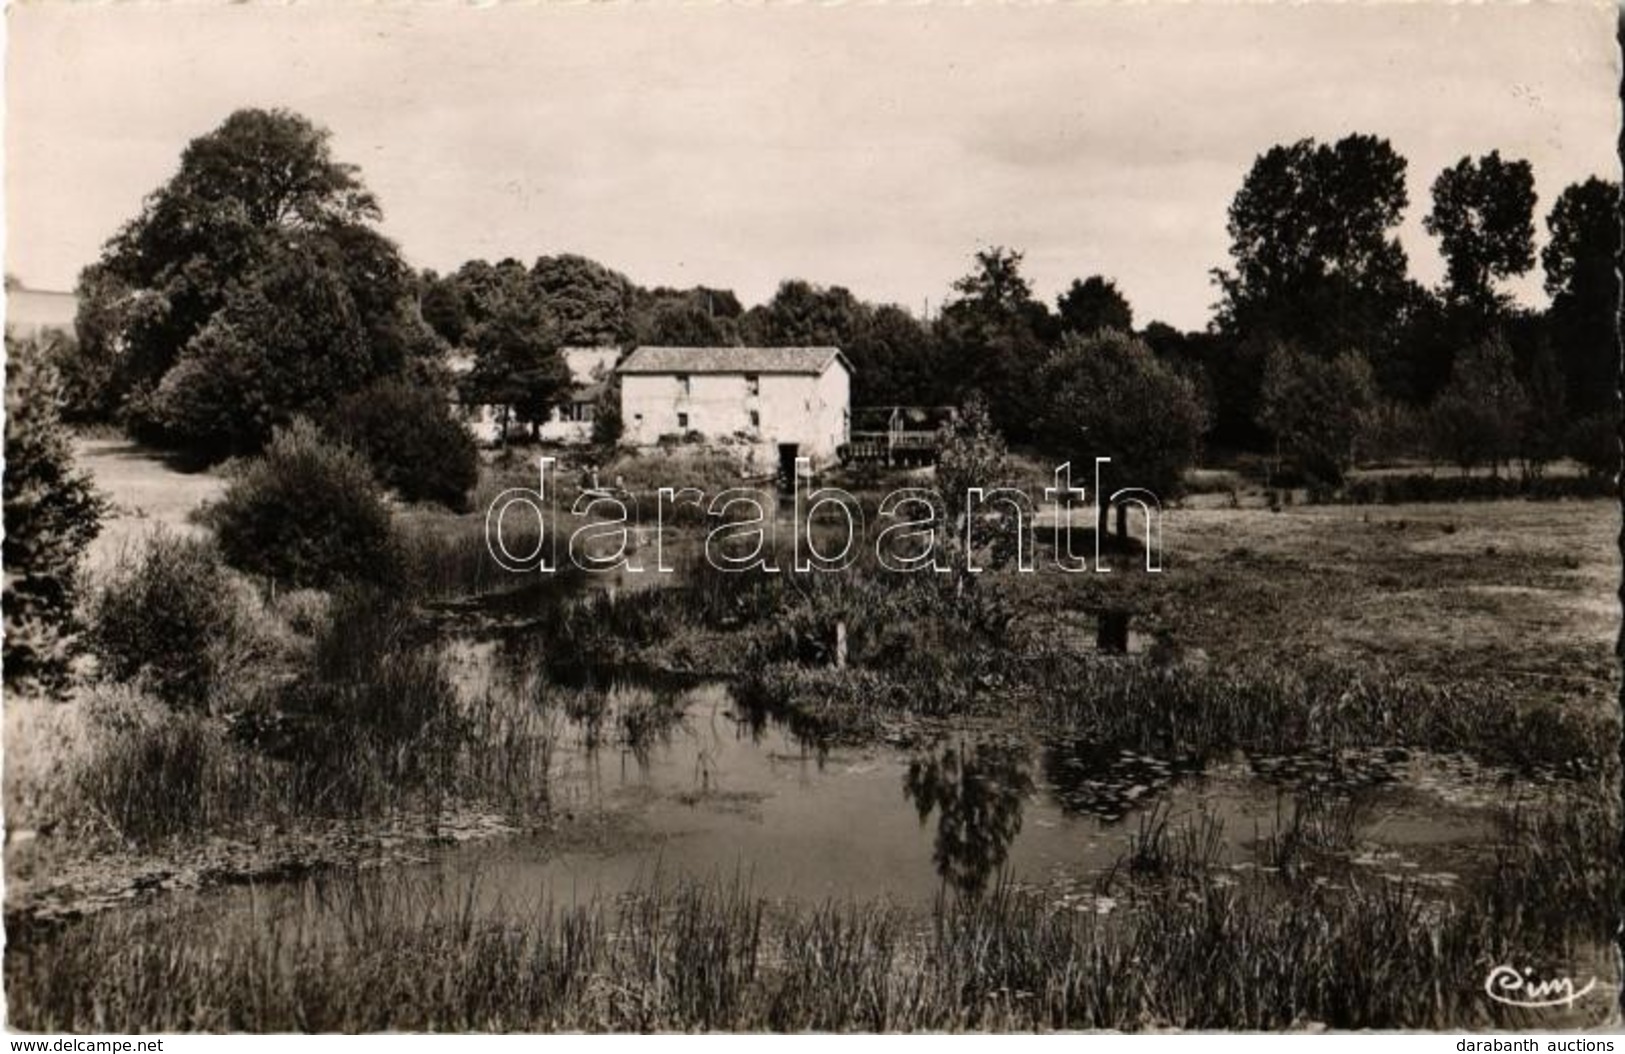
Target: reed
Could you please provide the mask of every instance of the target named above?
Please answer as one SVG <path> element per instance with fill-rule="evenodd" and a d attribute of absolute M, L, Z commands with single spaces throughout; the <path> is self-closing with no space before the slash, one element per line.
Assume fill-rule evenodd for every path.
<path fill-rule="evenodd" d="M 1336 891 L 1261 874 L 1220 882 L 1200 824 L 1152 832 L 1158 871 L 1153 881 L 1125 880 L 1123 910 L 1101 918 L 1001 884 L 979 897 L 945 897 L 922 917 L 883 903 L 771 904 L 741 880 L 655 881 L 628 896 L 567 907 L 493 899 L 476 881 L 335 874 L 263 892 L 248 910 L 172 902 L 145 911 L 103 915 L 8 943 L 5 965 L 13 1025 L 37 1031 L 426 1030 L 928 1030 L 1414 1028 L 1529 1028 L 1540 1020 L 1483 998 L 1484 972 L 1512 949 L 1537 959 L 1608 944 L 1619 885 L 1619 861 L 1584 854 L 1618 814 L 1605 809 L 1572 822 L 1550 812 L 1509 821 L 1501 874 L 1457 899 L 1440 899 L 1406 883 L 1357 882 Z M 1541 889 L 1540 899 L 1517 903 L 1490 890 L 1506 880 Z M 1613 1018 L 1601 999 L 1577 1020 L 1596 1025 Z M 1537 920 L 1536 904 L 1559 905 Z"/>

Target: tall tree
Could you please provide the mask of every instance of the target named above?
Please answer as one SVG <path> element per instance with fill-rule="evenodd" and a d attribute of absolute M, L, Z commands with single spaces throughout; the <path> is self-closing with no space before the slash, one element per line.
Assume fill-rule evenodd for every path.
<path fill-rule="evenodd" d="M 1452 302 L 1471 307 L 1491 320 L 1505 303 L 1505 296 L 1497 291 L 1494 282 L 1527 273 L 1534 265 L 1533 213 L 1536 199 L 1532 168 L 1527 160 L 1503 160 L 1496 150 L 1476 160 L 1466 157 L 1439 174 L 1432 187 L 1433 208 L 1424 221 L 1425 230 L 1438 239 L 1447 265 L 1447 295 Z"/>
<path fill-rule="evenodd" d="M 1023 253 L 996 247 L 975 253 L 975 269 L 952 284 L 958 298 L 946 305 L 937 326 L 942 343 L 944 372 L 957 393 L 980 392 L 985 399 L 994 424 L 1011 442 L 1025 441 L 1033 435 L 1032 408 L 1038 395 L 1037 374 L 1047 355 L 1049 342 L 1056 336 L 1054 318 L 1043 303 L 1033 298 L 1030 286 L 1020 271 Z"/>
<path fill-rule="evenodd" d="M 1061 329 L 1085 335 L 1104 329 L 1113 329 L 1122 332 L 1132 332 L 1133 316 L 1131 306 L 1112 280 L 1096 275 L 1082 281 L 1074 280 L 1068 289 L 1057 299 Z"/>
<path fill-rule="evenodd" d="M 80 337 L 84 353 L 96 361 L 113 361 L 110 401 L 120 405 L 130 427 L 164 443 L 187 442 L 191 435 L 170 432 L 171 402 L 183 380 L 204 380 L 208 355 L 230 343 L 233 364 L 274 359 L 287 348 L 256 345 L 261 333 L 218 317 L 248 296 L 305 288 L 307 283 L 282 280 L 302 265 L 288 262 L 289 253 L 307 254 L 317 261 L 304 271 L 322 270 L 339 314 L 347 320 L 333 338 L 342 347 L 358 336 L 368 360 L 363 377 L 390 371 L 429 348 L 413 304 L 415 278 L 393 245 L 371 227 L 382 216 L 376 200 L 360 181 L 356 167 L 333 159 L 327 131 L 286 110 L 246 110 L 233 113 L 215 130 L 190 142 L 183 152 L 178 173 L 147 197 L 142 210 L 105 245 L 101 257 L 81 275 Z M 306 302 L 270 300 L 267 308 L 287 314 L 307 309 Z M 274 416 L 284 420 L 310 407 L 278 406 Z M 185 375 L 168 382 L 169 395 L 157 394 L 186 356 Z M 212 347 L 190 347 L 212 327 Z M 229 391 L 215 384 L 212 397 L 229 398 Z M 310 343 L 300 354 L 320 355 L 320 348 Z M 222 327 L 231 329 L 231 341 L 223 340 Z M 313 331 L 303 341 L 321 341 Z"/>
<path fill-rule="evenodd" d="M 1309 353 L 1329 358 L 1350 348 L 1364 349 L 1375 359 L 1391 352 L 1405 308 L 1407 257 L 1394 231 L 1408 202 L 1404 179 L 1407 164 L 1386 139 L 1356 133 L 1329 145 L 1309 139 L 1271 148 L 1256 159 L 1228 211 L 1233 270 L 1214 272 L 1221 291 L 1218 320 L 1222 330 L 1243 337 L 1274 339 L 1295 344 Z"/>
<path fill-rule="evenodd" d="M 186 345 L 154 389 L 130 402 L 127 408 L 160 429 L 165 438 L 212 458 L 255 453 L 267 442 L 273 429 L 288 423 L 299 414 L 325 411 L 337 397 L 355 390 L 384 371 L 377 368 L 360 311 L 348 288 L 343 261 L 328 242 L 299 235 L 272 249 L 231 286 L 221 307 Z"/>
<path fill-rule="evenodd" d="M 559 350 L 561 346 L 557 324 L 536 304 L 537 294 L 522 271 L 516 280 L 488 287 L 480 307 L 481 321 L 472 329 L 469 340 L 474 352 L 474 367 L 463 381 L 463 396 L 467 401 L 495 405 L 502 408 L 502 433 L 505 444 L 510 422 L 515 419 L 535 427 L 567 396 L 571 388 L 570 372 Z"/>
<path fill-rule="evenodd" d="M 853 402 L 863 406 L 911 405 L 946 405 L 952 402 L 952 393 L 942 381 L 935 338 L 931 329 L 904 309 L 894 305 L 882 305 L 866 311 L 863 324 L 845 348 L 854 368 Z"/>
<path fill-rule="evenodd" d="M 741 343 L 741 326 L 744 309 L 733 291 L 699 286 L 685 290 L 663 287 L 634 289 L 632 323 L 636 343 L 669 346 L 727 346 Z"/>
<path fill-rule="evenodd" d="M 1595 178 L 1565 188 L 1546 219 L 1550 239 L 1542 254 L 1546 290 L 1551 298 L 1549 317 L 1551 338 L 1566 380 L 1569 409 L 1579 414 L 1604 414 L 1617 418 L 1618 326 L 1619 292 L 1616 259 L 1620 244 L 1620 185 Z"/>
<path fill-rule="evenodd" d="M 867 307 L 843 286 L 821 287 L 800 279 L 783 281 L 767 304 L 746 314 L 743 325 L 743 337 L 747 342 L 773 346 L 849 346 L 866 321 Z"/>
<path fill-rule="evenodd" d="M 420 279 L 421 294 L 419 306 L 424 321 L 451 346 L 462 345 L 471 324 L 465 294 L 455 274 L 441 277 L 431 270 L 423 273 Z"/>

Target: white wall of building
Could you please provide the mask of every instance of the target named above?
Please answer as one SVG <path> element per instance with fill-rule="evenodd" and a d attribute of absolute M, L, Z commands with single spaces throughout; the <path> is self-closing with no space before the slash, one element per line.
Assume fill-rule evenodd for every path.
<path fill-rule="evenodd" d="M 694 431 L 712 439 L 731 437 L 762 446 L 769 464 L 775 463 L 778 445 L 796 443 L 801 454 L 820 466 L 834 460 L 849 434 L 850 376 L 843 363 L 836 359 L 820 375 L 771 373 L 752 375 L 729 373 L 700 373 L 688 375 L 686 388 L 677 374 L 626 374 L 621 379 L 623 442 L 634 446 L 655 446 L 663 436 L 682 436 Z"/>

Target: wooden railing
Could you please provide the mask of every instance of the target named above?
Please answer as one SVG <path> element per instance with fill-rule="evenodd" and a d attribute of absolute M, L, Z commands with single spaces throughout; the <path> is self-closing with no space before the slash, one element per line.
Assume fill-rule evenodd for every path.
<path fill-rule="evenodd" d="M 893 460 L 899 453 L 909 457 L 933 456 L 937 448 L 937 433 L 933 431 L 855 431 L 850 434 L 849 447 L 849 457 L 853 460 Z"/>

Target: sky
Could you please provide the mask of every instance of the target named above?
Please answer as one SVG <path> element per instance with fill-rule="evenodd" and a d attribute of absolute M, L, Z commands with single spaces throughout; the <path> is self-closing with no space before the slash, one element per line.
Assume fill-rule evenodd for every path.
<path fill-rule="evenodd" d="M 355 164 L 384 207 L 383 227 L 413 265 L 447 271 L 468 260 L 580 252 L 647 284 L 731 286 L 747 304 L 764 301 L 786 277 L 846 287 L 865 299 L 934 311 L 981 247 L 1018 248 L 1036 293 L 1051 300 L 1073 279 L 1099 273 L 1116 279 L 1142 322 L 1201 328 L 1217 296 L 1209 272 L 1227 263 L 1226 210 L 1254 157 L 1274 144 L 1364 132 L 1386 136 L 1407 160 L 1410 207 L 1400 233 L 1419 281 L 1436 283 L 1443 269 L 1421 226 L 1433 177 L 1463 156 L 1495 150 L 1533 162 L 1542 220 L 1563 186 L 1594 175 L 1617 179 L 1618 64 L 1612 6 L 1588 3 L 995 5 L 991 3 L 390 5 L 79 4 L 38 1 L 9 7 L 5 121 L 6 269 L 33 287 L 63 289 L 175 168 L 184 145 L 242 106 L 289 107 L 331 130 L 335 157 Z M 1538 269 L 1513 288 L 1530 305 L 1542 304 Z"/>

